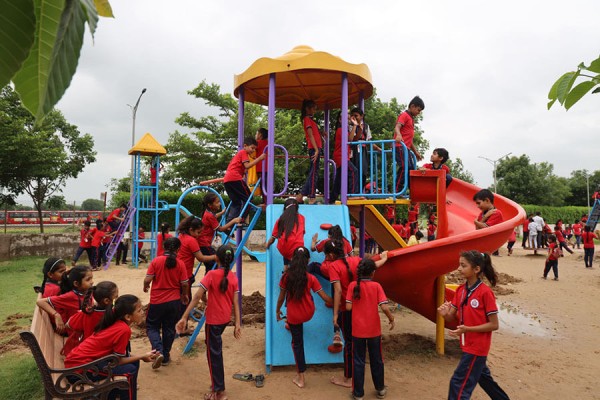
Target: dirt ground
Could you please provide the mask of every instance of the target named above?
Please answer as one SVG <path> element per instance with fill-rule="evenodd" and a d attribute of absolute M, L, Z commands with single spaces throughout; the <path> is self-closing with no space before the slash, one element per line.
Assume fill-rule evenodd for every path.
<path fill-rule="evenodd" d="M 600 399 L 600 393 L 594 385 L 600 366 L 600 322 L 598 310 L 600 306 L 600 273 L 597 259 L 594 269 L 584 269 L 583 250 L 575 250 L 575 254 L 566 256 L 559 261 L 560 281 L 541 279 L 544 259 L 518 247 L 510 258 L 505 249 L 501 249 L 501 257 L 492 258 L 496 268 L 501 273 L 500 286 L 496 292 L 501 324 L 499 331 L 494 333 L 488 364 L 495 378 L 512 399 Z M 227 392 L 229 399 L 347 399 L 350 390 L 329 384 L 330 377 L 342 373 L 341 365 L 308 366 L 306 387 L 300 390 L 291 381 L 295 372 L 294 366 L 274 368 L 266 377 L 264 388 L 255 388 L 253 383 L 234 380 L 231 375 L 238 372 L 265 373 L 264 327 L 260 315 L 262 300 L 259 292 L 264 294 L 264 264 L 248 261 L 244 265 L 244 295 L 250 296 L 244 303 L 251 315 L 243 327 L 241 340 L 235 340 L 230 327 L 224 333 L 224 355 Z M 434 324 L 417 314 L 403 308 L 395 311 L 396 327 L 391 333 L 384 327 L 383 348 L 388 399 L 445 399 L 449 380 L 460 356 L 457 341 L 447 336 L 445 356 L 435 354 Z M 139 378 L 139 399 L 179 399 L 198 398 L 209 389 L 209 375 L 202 332 L 190 357 L 180 354 L 187 338 L 175 340 L 171 365 L 154 371 L 147 364 L 142 366 Z M 148 301 L 149 295 L 142 292 L 142 282 L 147 266 L 143 264 L 139 269 L 112 266 L 109 270 L 95 273 L 94 281 L 111 280 L 117 282 L 121 294 L 133 293 Z M 142 330 L 132 342 L 134 354 L 151 348 Z M 366 399 L 376 397 L 368 372 L 365 383 Z M 489 398 L 478 387 L 472 399 Z"/>

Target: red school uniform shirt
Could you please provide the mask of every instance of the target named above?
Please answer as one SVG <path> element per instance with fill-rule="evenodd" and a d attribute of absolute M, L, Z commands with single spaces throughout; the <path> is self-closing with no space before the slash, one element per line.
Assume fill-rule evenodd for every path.
<path fill-rule="evenodd" d="M 111 222 L 115 220 L 115 217 L 119 217 L 120 213 L 121 213 L 121 209 L 120 208 L 116 208 L 118 209 L 113 210 L 109 215 L 106 220 L 107 222 Z"/>
<path fill-rule="evenodd" d="M 313 149 L 313 146 L 309 138 L 308 127 L 312 128 L 312 136 L 315 142 L 318 149 L 322 149 L 322 142 L 318 127 L 312 116 L 305 116 L 303 120 L 303 125 L 308 149 Z"/>
<path fill-rule="evenodd" d="M 560 251 L 558 248 L 558 247 L 557 243 L 549 243 L 548 248 L 548 259 L 551 260 L 557 260 L 560 255 Z"/>
<path fill-rule="evenodd" d="M 437 228 L 435 224 L 430 224 L 432 223 L 428 224 L 427 234 L 428 236 L 432 236 L 435 235 L 436 229 Z"/>
<path fill-rule="evenodd" d="M 503 216 L 502 212 L 498 209 L 495 209 L 495 210 L 489 217 L 485 222 L 485 225 L 488 227 L 498 224 L 502 222 L 503 222 Z M 482 221 L 483 216 L 483 212 L 481 213 L 480 213 L 477 219 L 478 221 Z"/>
<path fill-rule="evenodd" d="M 509 237 L 508 242 L 515 242 L 516 240 L 516 236 L 517 234 L 515 230 L 513 228 L 513 230 L 510 236 Z"/>
<path fill-rule="evenodd" d="M 107 234 L 112 232 L 112 230 L 109 225 L 104 229 L 105 234 L 102 238 L 101 242 L 104 246 L 105 245 L 109 244 L 112 240 L 113 236 L 107 236 Z"/>
<path fill-rule="evenodd" d="M 526 218 L 525 218 L 522 225 L 523 233 L 528 232 L 529 232 L 529 220 Z"/>
<path fill-rule="evenodd" d="M 353 242 L 358 238 L 358 234 L 357 229 L 354 225 L 351 225 L 350 228 L 352 240 Z"/>
<path fill-rule="evenodd" d="M 335 163 L 337 168 L 341 168 L 342 162 L 342 128 L 337 128 L 335 136 L 335 143 L 334 150 L 332 158 Z M 350 159 L 351 150 L 349 145 L 347 145 L 347 159 Z"/>
<path fill-rule="evenodd" d="M 408 213 L 408 223 L 417 222 L 418 215 L 418 211 L 414 210 L 409 210 Z"/>
<path fill-rule="evenodd" d="M 181 299 L 180 291 L 182 283 L 187 282 L 189 276 L 184 263 L 180 260 L 176 260 L 176 266 L 171 269 L 166 268 L 165 264 L 168 257 L 163 255 L 153 259 L 148 268 L 146 276 L 153 276 L 150 293 L 150 304 L 160 304 Z"/>
<path fill-rule="evenodd" d="M 177 259 L 182 261 L 185 267 L 187 272 L 187 276 L 190 277 L 193 275 L 193 271 L 195 260 L 195 253 L 199 252 L 200 250 L 198 243 L 195 237 L 184 233 L 180 233 L 179 237 L 181 244 L 180 248 L 177 255 Z"/>
<path fill-rule="evenodd" d="M 554 232 L 558 243 L 565 242 L 565 239 L 563 234 L 562 231 L 558 230 L 555 230 Z"/>
<path fill-rule="evenodd" d="M 357 256 L 347 257 L 345 259 L 347 262 L 350 270 L 352 274 L 352 280 L 349 275 L 348 270 L 342 259 L 335 260 L 330 266 L 329 271 L 329 278 L 331 283 L 339 282 L 341 286 L 341 298 L 345 299 L 349 284 L 352 282 L 357 280 L 358 272 L 357 274 L 358 265 L 361 260 L 361 258 Z"/>
<path fill-rule="evenodd" d="M 93 334 L 87 338 L 76 348 L 68 354 L 64 362 L 66 368 L 70 368 L 85 364 L 105 356 L 114 354 L 119 357 L 125 357 L 127 354 L 127 349 L 131 335 L 131 330 L 127 323 L 119 319 L 111 326 L 99 332 Z"/>
<path fill-rule="evenodd" d="M 302 298 L 298 300 L 293 298 L 286 291 L 286 297 L 287 319 L 288 323 L 296 325 L 304 323 L 310 320 L 314 314 L 315 310 L 314 300 L 311 293 L 311 290 L 316 293 L 322 290 L 321 285 L 316 277 L 312 274 L 306 273 L 307 277 L 307 283 Z M 287 284 L 287 272 L 281 277 L 279 286 L 282 290 L 286 290 Z"/>
<path fill-rule="evenodd" d="M 460 324 L 468 326 L 477 326 L 489 322 L 489 315 L 497 314 L 498 310 L 493 292 L 490 288 L 481 281 L 477 281 L 472 288 L 467 289 L 465 284 L 459 286 L 452 302 L 452 306 L 457 310 L 457 316 Z M 463 352 L 479 356 L 487 356 L 491 345 L 492 331 L 488 332 L 468 332 L 463 335 L 464 339 L 460 341 Z"/>
<path fill-rule="evenodd" d="M 386 218 L 388 220 L 395 219 L 396 209 L 395 205 L 387 205 L 385 206 Z"/>
<path fill-rule="evenodd" d="M 578 236 L 582 234 L 582 225 L 579 223 L 577 223 L 572 225 L 573 233 L 576 236 Z"/>
<path fill-rule="evenodd" d="M 584 249 L 592 249 L 595 247 L 594 242 L 593 240 L 598 238 L 596 234 L 592 232 L 584 232 L 582 233 L 583 245 Z"/>
<path fill-rule="evenodd" d="M 208 300 L 205 312 L 206 319 L 206 323 L 212 325 L 221 325 L 231 322 L 232 306 L 235 292 L 239 293 L 237 276 L 233 272 L 229 271 L 228 278 L 228 287 L 225 292 L 221 292 L 220 285 L 224 275 L 224 268 L 210 270 L 201 280 L 200 285 L 208 292 Z"/>
<path fill-rule="evenodd" d="M 80 240 L 79 247 L 84 248 L 89 248 L 92 246 L 91 241 L 90 235 L 91 231 L 90 229 L 83 228 L 80 232 Z"/>
<path fill-rule="evenodd" d="M 398 234 L 401 238 L 404 237 L 404 226 L 401 224 L 393 224 L 392 227 Z"/>
<path fill-rule="evenodd" d="M 142 248 L 144 243 L 140 241 L 139 240 L 142 240 L 146 238 L 146 236 L 145 232 L 138 232 L 138 243 L 137 245 L 139 250 L 141 251 Z"/>
<path fill-rule="evenodd" d="M 414 137 L 414 120 L 412 116 L 406 111 L 405 111 L 399 115 L 397 119 L 396 124 L 401 123 L 402 125 L 400 128 L 400 133 L 405 144 L 408 150 L 410 150 L 412 146 Z M 401 145 L 400 143 L 396 143 L 396 147 L 400 147 Z M 396 133 L 393 138 L 396 139 Z"/>
<path fill-rule="evenodd" d="M 256 158 L 263 154 L 268 144 L 268 140 L 264 139 L 259 139 L 261 140 L 257 140 L 257 146 L 255 154 Z M 256 172 L 260 174 L 263 170 L 263 161 L 262 161 L 256 164 Z M 265 171 L 266 169 L 266 159 L 264 160 L 265 164 Z"/>
<path fill-rule="evenodd" d="M 371 338 L 381 336 L 381 325 L 378 307 L 382 304 L 388 304 L 386 296 L 380 284 L 369 279 L 362 279 L 360 285 L 360 299 L 354 299 L 353 293 L 357 283 L 356 281 L 351 282 L 348 288 L 346 296 L 346 302 L 352 304 L 352 336 L 359 338 Z"/>
<path fill-rule="evenodd" d="M 105 231 L 101 229 L 97 229 L 94 233 L 94 235 L 91 243 L 92 247 L 100 247 L 101 244 L 106 234 L 106 232 Z"/>
<path fill-rule="evenodd" d="M 203 227 L 197 239 L 198 243 L 200 247 L 210 247 L 212 243 L 214 237 L 215 231 L 220 225 L 214 213 L 208 210 L 206 210 L 203 215 L 202 220 Z"/>
<path fill-rule="evenodd" d="M 67 322 L 71 316 L 78 312 L 81 308 L 83 303 L 84 298 L 84 294 L 74 290 L 68 292 L 61 295 L 48 297 L 47 300 L 50 305 L 59 313 L 63 321 L 63 322 Z"/>
<path fill-rule="evenodd" d="M 344 253 L 348 255 L 352 253 L 353 249 L 352 245 L 344 236 L 343 239 Z M 315 247 L 318 252 L 323 252 L 326 243 L 332 239 L 328 238 L 325 238 L 327 239 L 322 240 L 317 243 Z"/>
<path fill-rule="evenodd" d="M 60 294 L 60 287 L 59 283 L 52 281 L 49 280 L 45 282 L 44 286 L 44 290 L 42 294 L 42 298 L 47 298 L 53 296 L 59 296 Z"/>
<path fill-rule="evenodd" d="M 247 152 L 243 149 L 236 153 L 230 162 L 225 173 L 223 183 L 243 180 L 246 170 L 245 163 L 249 162 L 249 157 Z"/>
<path fill-rule="evenodd" d="M 430 170 L 444 170 L 448 175 L 450 172 L 450 168 L 445 164 L 439 164 L 441 165 L 437 168 L 432 164 L 434 163 L 427 163 L 423 165 L 423 168 Z"/>
<path fill-rule="evenodd" d="M 164 239 L 162 233 L 159 233 L 157 237 L 157 256 L 161 256 L 164 255 L 164 245 L 163 245 L 165 240 L 173 236 L 173 235 L 168 233 L 164 234 Z"/>
<path fill-rule="evenodd" d="M 281 254 L 286 259 L 291 260 L 294 252 L 299 247 L 304 246 L 305 222 L 305 217 L 298 213 L 298 219 L 292 231 L 288 236 L 285 232 L 281 232 L 281 238 L 278 230 L 279 218 L 276 222 L 273 229 L 272 236 L 278 239 L 277 248 Z"/>
<path fill-rule="evenodd" d="M 67 323 L 69 330 L 69 335 L 65 343 L 61 353 L 66 356 L 84 340 L 89 337 L 94 333 L 95 328 L 103 318 L 106 310 L 95 310 L 88 314 L 84 313 L 83 311 L 79 311 L 70 318 Z"/>

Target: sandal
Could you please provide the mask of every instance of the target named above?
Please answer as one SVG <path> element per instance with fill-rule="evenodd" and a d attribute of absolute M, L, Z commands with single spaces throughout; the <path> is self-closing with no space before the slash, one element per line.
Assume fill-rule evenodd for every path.
<path fill-rule="evenodd" d="M 156 369 L 160 368 L 163 362 L 164 358 L 165 357 L 161 354 L 159 354 L 153 362 L 152 365 L 152 369 Z"/>
<path fill-rule="evenodd" d="M 340 347 L 342 347 L 343 346 L 343 342 L 339 333 L 336 332 L 333 337 L 333 346 Z"/>
<path fill-rule="evenodd" d="M 251 381 L 255 379 L 251 373 L 245 373 L 243 374 L 237 373 L 233 375 L 233 378 L 242 381 Z"/>
<path fill-rule="evenodd" d="M 260 374 L 255 377 L 255 385 L 257 388 L 261 388 L 264 387 L 264 375 Z"/>

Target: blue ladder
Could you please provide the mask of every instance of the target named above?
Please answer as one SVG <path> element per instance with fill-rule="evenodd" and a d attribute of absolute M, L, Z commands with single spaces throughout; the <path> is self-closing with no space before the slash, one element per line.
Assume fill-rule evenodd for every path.
<path fill-rule="evenodd" d="M 136 212 L 136 209 L 133 205 L 135 201 L 135 194 L 130 197 L 130 199 L 127 208 L 124 213 L 123 218 L 116 232 L 108 246 L 106 253 L 106 257 L 107 261 L 103 266 L 105 270 L 109 267 L 111 261 L 114 255 L 117 251 L 118 247 L 122 240 L 125 233 L 126 232 L 131 221 Z"/>
<path fill-rule="evenodd" d="M 586 226 L 589 226 L 591 231 L 594 231 L 600 217 L 600 200 L 596 199 L 591 210 L 586 223 Z"/>

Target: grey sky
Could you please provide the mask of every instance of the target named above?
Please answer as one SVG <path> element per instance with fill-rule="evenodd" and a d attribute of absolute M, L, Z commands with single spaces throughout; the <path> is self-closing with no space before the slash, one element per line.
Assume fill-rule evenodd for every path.
<path fill-rule="evenodd" d="M 173 120 L 184 110 L 198 117 L 209 110 L 187 93 L 203 80 L 219 84 L 224 91 L 233 92 L 233 75 L 242 72 L 257 58 L 278 56 L 301 44 L 342 57 L 345 61 L 368 64 L 380 98 L 386 101 L 395 96 L 403 104 L 418 93 L 426 103 L 422 127 L 432 147 L 447 147 L 451 158 L 460 157 L 479 185 L 485 187 L 492 183 L 492 166 L 477 156 L 495 159 L 509 152 L 515 155 L 528 154 L 533 162 L 547 161 L 554 164 L 556 175 L 567 176 L 574 169 L 597 170 L 598 146 L 594 145 L 600 129 L 599 96 L 588 96 L 568 112 L 556 106 L 550 111 L 546 110 L 547 94 L 552 84 L 561 74 L 597 57 L 600 28 L 594 16 L 600 15 L 600 1 L 512 1 L 498 2 L 464 1 L 455 2 L 345 1 L 201 1 L 111 0 L 116 19 L 101 18 L 93 46 L 88 32 L 75 77 L 58 107 L 82 132 L 91 133 L 95 139 L 98 161 L 86 168 L 79 178 L 68 182 L 63 194 L 70 203 L 98 197 L 112 177 L 124 177 L 131 166 L 127 152 L 131 144 L 131 109 L 125 104 L 134 104 L 142 88 L 148 88 L 139 105 L 136 122 L 136 138 L 149 131 L 163 144 L 177 127 Z M 20 201 L 29 205 L 30 200 L 22 196 Z"/>

